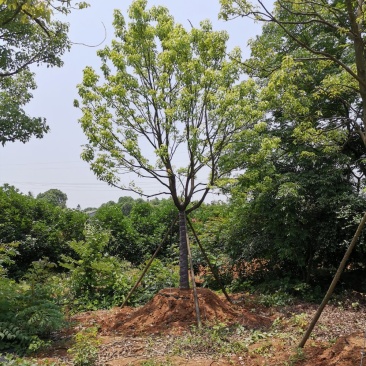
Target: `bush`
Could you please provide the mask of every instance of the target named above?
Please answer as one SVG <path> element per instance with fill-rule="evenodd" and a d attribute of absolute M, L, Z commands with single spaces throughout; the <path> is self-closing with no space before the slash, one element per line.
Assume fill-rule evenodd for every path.
<path fill-rule="evenodd" d="M 59 329 L 65 324 L 63 315 L 60 306 L 56 304 L 51 292 L 51 290 L 43 280 L 47 277 L 46 273 L 51 265 L 45 260 L 40 262 L 34 263 L 32 268 L 27 274 L 25 282 L 18 283 L 7 278 L 0 278 L 0 351 L 13 350 L 20 354 L 24 354 L 33 352 L 49 343 L 48 339 L 51 332 Z"/>
<path fill-rule="evenodd" d="M 173 265 L 165 263 L 158 259 L 154 259 L 149 270 L 145 275 L 141 283 L 141 284 L 132 296 L 130 302 L 135 305 L 140 305 L 145 303 L 151 299 L 157 292 L 164 288 L 171 287 L 177 287 L 179 283 L 179 271 L 178 266 Z M 146 265 L 146 263 L 140 266 L 140 271 L 142 272 Z"/>

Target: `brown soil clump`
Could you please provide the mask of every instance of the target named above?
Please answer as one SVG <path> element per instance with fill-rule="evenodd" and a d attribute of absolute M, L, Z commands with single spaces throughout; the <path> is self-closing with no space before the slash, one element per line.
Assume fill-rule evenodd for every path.
<path fill-rule="evenodd" d="M 182 289 L 168 288 L 160 291 L 152 300 L 142 307 L 129 314 L 121 313 L 116 314 L 116 321 L 112 329 L 117 333 L 128 333 L 132 334 L 147 333 L 174 333 L 176 334 L 189 329 L 190 326 L 196 324 L 196 316 L 194 303 L 193 290 L 186 290 Z M 273 320 L 251 313 L 244 309 L 235 308 L 228 303 L 222 300 L 214 293 L 208 289 L 202 288 L 197 289 L 200 312 L 202 322 L 210 324 L 215 323 L 230 323 L 235 322 L 253 328 L 257 328 L 269 326 Z"/>
<path fill-rule="evenodd" d="M 348 336 L 344 336 L 339 338 L 335 344 L 331 347 L 318 354 L 313 356 L 311 359 L 304 362 L 298 365 L 305 366 L 351 366 L 360 365 L 361 357 L 363 351 L 364 353 L 365 338 L 363 333 L 355 333 Z M 366 364 L 366 355 L 364 355 L 363 364 Z"/>
<path fill-rule="evenodd" d="M 193 295 L 193 291 L 173 288 L 162 289 L 151 301 L 145 305 L 136 309 L 128 307 L 122 308 L 115 308 L 110 310 L 89 312 L 79 314 L 74 316 L 72 320 L 78 323 L 82 323 L 81 327 L 88 327 L 97 325 L 101 335 L 124 334 L 128 335 L 151 334 L 179 334 L 184 331 L 189 330 L 190 326 L 197 324 Z M 253 313 L 244 308 L 230 304 L 228 301 L 220 299 L 220 297 L 208 289 L 202 288 L 197 288 L 198 298 L 202 324 L 207 324 L 222 323 L 229 324 L 233 323 L 256 329 L 269 327 L 272 323 L 274 319 Z"/>

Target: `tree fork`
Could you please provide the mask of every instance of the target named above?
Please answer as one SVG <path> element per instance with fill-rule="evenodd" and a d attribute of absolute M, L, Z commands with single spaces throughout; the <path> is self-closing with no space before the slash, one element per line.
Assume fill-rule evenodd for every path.
<path fill-rule="evenodd" d="M 311 333 L 321 315 L 323 310 L 327 304 L 336 286 L 345 267 L 346 263 L 350 256 L 364 227 L 366 222 L 366 212 L 361 221 L 347 250 L 332 281 L 332 282 L 324 298 L 308 328 L 301 341 L 298 347 L 303 348 Z"/>

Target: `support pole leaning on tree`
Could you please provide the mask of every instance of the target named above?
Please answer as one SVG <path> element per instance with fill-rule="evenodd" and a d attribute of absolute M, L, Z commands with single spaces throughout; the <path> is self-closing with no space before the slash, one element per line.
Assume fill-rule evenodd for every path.
<path fill-rule="evenodd" d="M 157 248 L 153 255 L 145 267 L 144 271 L 142 273 L 137 281 L 126 297 L 124 301 L 121 306 L 122 309 L 126 304 L 129 299 L 138 286 L 145 275 L 149 269 L 153 261 L 158 253 L 165 242 L 169 234 L 172 231 L 173 227 L 177 221 L 177 216 L 172 222 L 171 226 L 170 227 L 165 234 L 165 235 L 159 246 Z"/>
<path fill-rule="evenodd" d="M 227 300 L 231 303 L 233 302 L 227 293 L 225 288 L 222 283 L 216 270 L 212 265 L 205 250 L 202 245 L 189 218 L 187 216 L 187 220 L 191 230 L 192 230 L 193 234 L 198 245 L 204 257 L 208 264 L 212 273 L 219 285 L 221 289 Z"/>
<path fill-rule="evenodd" d="M 298 347 L 303 348 L 310 335 L 318 320 L 323 310 L 327 304 L 337 284 L 349 258 L 365 225 L 366 221 L 366 213 L 365 213 L 359 225 L 349 246 L 340 264 L 336 273 L 326 294 L 315 315 L 311 322 Z"/>

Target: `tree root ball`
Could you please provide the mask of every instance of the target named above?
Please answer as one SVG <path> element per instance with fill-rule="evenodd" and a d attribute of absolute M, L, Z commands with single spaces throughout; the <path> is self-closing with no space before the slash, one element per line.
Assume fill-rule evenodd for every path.
<path fill-rule="evenodd" d="M 193 290 L 189 289 L 185 289 L 167 288 L 162 290 L 151 300 L 145 305 L 130 312 L 123 311 L 116 315 L 116 321 L 114 322 L 113 329 L 116 333 L 130 333 L 134 334 L 145 333 L 179 333 L 185 330 L 188 330 L 190 326 L 197 324 L 196 312 L 194 302 Z M 272 321 L 271 319 L 252 313 L 242 308 L 236 307 L 223 300 L 217 295 L 208 289 L 200 288 L 197 291 L 201 320 L 203 324 L 213 324 L 217 323 L 234 324 L 240 324 L 252 328 L 263 328 L 271 325 Z"/>

